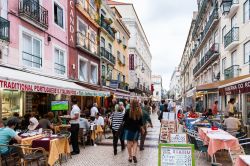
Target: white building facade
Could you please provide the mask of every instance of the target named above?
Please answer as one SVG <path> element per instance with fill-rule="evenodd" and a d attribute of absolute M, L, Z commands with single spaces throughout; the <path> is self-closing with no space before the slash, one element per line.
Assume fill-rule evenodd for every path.
<path fill-rule="evenodd" d="M 180 73 L 178 69 L 179 68 L 176 68 L 173 73 L 170 81 L 169 90 L 169 97 L 175 100 L 177 100 L 181 99 L 181 95 L 180 80 L 181 82 L 180 77 Z"/>
<path fill-rule="evenodd" d="M 152 56 L 149 47 L 150 46 L 147 38 L 139 19 L 133 6 L 133 4 L 122 3 L 118 3 L 115 5 L 122 16 L 123 19 L 122 19 L 125 24 L 128 28 L 131 34 L 130 39 L 128 43 L 129 53 L 129 64 L 130 74 L 129 78 L 130 78 L 129 84 L 132 95 L 146 96 L 150 96 L 151 94 L 151 64 Z"/>
<path fill-rule="evenodd" d="M 153 96 L 153 100 L 156 101 L 160 102 L 162 98 L 162 94 L 163 90 L 162 85 L 162 77 L 159 75 L 152 75 L 152 82 L 154 87 Z"/>

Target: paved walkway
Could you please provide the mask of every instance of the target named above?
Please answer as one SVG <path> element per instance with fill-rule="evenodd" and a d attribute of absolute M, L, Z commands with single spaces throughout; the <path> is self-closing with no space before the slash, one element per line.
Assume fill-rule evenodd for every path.
<path fill-rule="evenodd" d="M 67 163 L 63 163 L 63 166 L 110 166 L 114 165 L 119 166 L 129 166 L 133 165 L 142 166 L 158 166 L 158 141 L 160 129 L 160 124 L 155 113 L 151 117 L 153 122 L 154 128 L 149 128 L 147 137 L 145 143 L 145 151 L 138 151 L 138 164 L 132 164 L 128 162 L 128 155 L 127 150 L 123 151 L 118 146 L 118 153 L 115 157 L 113 154 L 112 139 L 104 139 L 100 145 L 96 146 L 86 146 L 86 148 L 81 147 L 81 153 L 78 155 L 72 157 L 72 159 L 69 159 Z M 229 159 L 229 157 L 226 152 L 225 154 L 217 156 L 217 162 L 224 163 L 223 166 L 228 166 L 232 165 Z M 201 155 L 200 159 L 198 161 L 198 152 L 196 152 L 196 158 L 195 156 L 197 166 L 209 166 L 212 164 L 206 160 L 206 157 Z"/>

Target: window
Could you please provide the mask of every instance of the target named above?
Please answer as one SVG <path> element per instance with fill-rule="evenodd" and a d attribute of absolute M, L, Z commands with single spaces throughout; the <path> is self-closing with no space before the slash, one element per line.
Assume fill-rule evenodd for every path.
<path fill-rule="evenodd" d="M 123 54 L 123 63 L 125 66 L 125 56 Z"/>
<path fill-rule="evenodd" d="M 89 0 L 91 7 L 93 7 L 95 10 L 95 0 Z"/>
<path fill-rule="evenodd" d="M 118 32 L 117 30 L 116 36 L 117 40 L 120 40 L 121 39 L 120 34 L 119 30 Z"/>
<path fill-rule="evenodd" d="M 96 38 L 96 32 L 92 30 L 90 30 L 90 51 L 95 54 L 97 53 Z"/>
<path fill-rule="evenodd" d="M 79 45 L 84 47 L 87 48 L 87 42 L 86 38 L 87 34 L 87 26 L 82 20 L 78 19 L 77 20 L 77 33 L 78 31 L 77 36 L 77 42 Z"/>
<path fill-rule="evenodd" d="M 118 73 L 117 78 L 118 81 L 120 81 L 121 77 L 121 75 L 122 74 Z"/>
<path fill-rule="evenodd" d="M 106 76 L 106 66 L 104 65 L 102 65 L 102 76 Z"/>
<path fill-rule="evenodd" d="M 54 22 L 59 26 L 62 28 L 64 28 L 63 21 L 63 9 L 56 3 L 54 3 Z"/>
<path fill-rule="evenodd" d="M 123 76 L 123 82 L 127 81 L 126 80 L 126 76 L 124 74 Z"/>
<path fill-rule="evenodd" d="M 86 60 L 80 59 L 79 64 L 79 80 L 82 81 L 87 81 L 88 80 L 87 75 L 87 61 Z"/>
<path fill-rule="evenodd" d="M 238 64 L 236 63 L 237 59 L 236 55 L 237 57 L 237 51 L 234 51 L 231 55 L 231 66 Z"/>
<path fill-rule="evenodd" d="M 126 41 L 124 35 L 123 38 L 123 45 L 126 45 Z"/>
<path fill-rule="evenodd" d="M 54 66 L 55 64 L 54 69 L 57 74 L 65 75 L 64 74 L 66 73 L 65 62 L 65 57 L 64 53 L 65 55 L 64 51 L 61 50 L 57 48 L 55 48 L 55 62 Z"/>
<path fill-rule="evenodd" d="M 98 68 L 97 70 L 97 65 L 91 64 L 90 70 L 92 71 L 90 71 L 91 73 L 90 83 L 95 84 L 97 84 L 98 79 L 97 78 Z"/>
<path fill-rule="evenodd" d="M 42 63 L 41 40 L 38 39 L 25 33 L 24 32 L 22 38 L 23 42 L 23 46 L 22 55 L 23 64 L 30 67 L 40 68 L 42 67 Z"/>
<path fill-rule="evenodd" d="M 217 29 L 214 35 L 214 43 L 219 43 L 219 34 Z"/>
<path fill-rule="evenodd" d="M 106 48 L 105 47 L 105 39 L 102 37 L 101 36 L 101 40 L 100 47 Z"/>
<path fill-rule="evenodd" d="M 231 28 L 237 27 L 237 20 L 236 13 L 231 19 Z"/>
<path fill-rule="evenodd" d="M 121 56 L 119 51 L 117 51 L 117 59 L 121 61 Z"/>
<path fill-rule="evenodd" d="M 222 43 L 224 43 L 224 37 L 226 34 L 226 26 L 224 26 L 222 30 Z"/>
<path fill-rule="evenodd" d="M 243 22 L 245 23 L 250 20 L 250 4 L 249 0 L 247 0 L 244 4 L 244 6 L 243 11 L 244 9 L 243 14 Z"/>
<path fill-rule="evenodd" d="M 108 46 L 108 52 L 112 54 L 112 45 L 110 44 L 108 44 L 109 48 Z"/>
<path fill-rule="evenodd" d="M 223 74 L 226 67 L 226 58 L 223 58 L 222 61 L 222 72 Z"/>
<path fill-rule="evenodd" d="M 244 63 L 248 63 L 249 62 L 250 52 L 250 41 L 248 41 L 248 42 L 244 44 Z"/>

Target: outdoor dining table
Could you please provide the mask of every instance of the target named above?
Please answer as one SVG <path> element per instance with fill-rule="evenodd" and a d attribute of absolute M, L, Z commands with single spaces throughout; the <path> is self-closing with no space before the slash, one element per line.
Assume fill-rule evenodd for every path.
<path fill-rule="evenodd" d="M 51 137 L 46 137 L 48 136 L 43 137 L 33 140 L 32 144 L 32 148 L 36 148 L 40 147 L 44 148 L 48 153 L 49 151 L 48 160 L 48 164 L 50 165 L 54 165 L 59 159 L 60 154 L 69 154 L 70 152 L 70 147 L 68 139 L 65 137 L 60 137 L 56 135 L 52 135 Z"/>
<path fill-rule="evenodd" d="M 236 150 L 240 149 L 240 145 L 238 139 L 227 132 L 223 130 L 219 129 L 217 130 L 213 130 L 210 128 L 199 128 L 198 130 L 200 138 L 202 139 L 205 145 L 208 145 L 208 153 L 212 158 L 213 160 L 213 155 L 219 150 L 226 149 L 226 150 L 230 149 L 232 150 Z"/>
<path fill-rule="evenodd" d="M 250 155 L 239 155 L 237 159 L 236 158 L 235 166 L 250 166 Z"/>

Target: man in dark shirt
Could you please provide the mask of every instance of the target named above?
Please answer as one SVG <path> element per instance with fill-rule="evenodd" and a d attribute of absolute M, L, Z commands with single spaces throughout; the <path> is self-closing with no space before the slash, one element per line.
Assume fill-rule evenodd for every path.
<path fill-rule="evenodd" d="M 142 119 L 144 132 L 142 133 L 141 134 L 140 149 L 141 151 L 144 150 L 144 144 L 147 133 L 147 123 L 149 123 L 151 127 L 153 127 L 152 123 L 148 110 L 147 111 L 148 105 L 147 107 L 148 102 L 146 101 L 144 101 L 144 107 L 142 109 Z"/>

